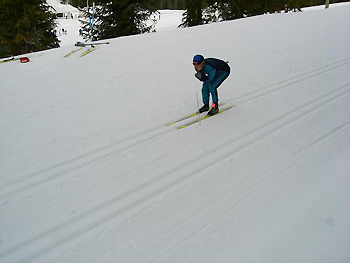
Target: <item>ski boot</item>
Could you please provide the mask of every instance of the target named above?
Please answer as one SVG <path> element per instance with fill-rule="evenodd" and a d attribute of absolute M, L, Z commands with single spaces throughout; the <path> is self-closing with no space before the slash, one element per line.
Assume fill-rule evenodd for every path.
<path fill-rule="evenodd" d="M 218 103 L 213 103 L 212 106 L 211 110 L 207 113 L 209 114 L 207 115 L 212 116 L 218 113 L 219 112 Z"/>
<path fill-rule="evenodd" d="M 208 111 L 209 109 L 209 105 L 206 104 L 202 106 L 198 111 L 198 113 L 202 113 Z"/>

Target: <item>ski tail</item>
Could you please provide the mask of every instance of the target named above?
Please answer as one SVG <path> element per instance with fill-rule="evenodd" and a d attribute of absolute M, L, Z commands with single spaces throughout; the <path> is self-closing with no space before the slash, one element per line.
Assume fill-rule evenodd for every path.
<path fill-rule="evenodd" d="M 176 120 L 171 122 L 166 123 L 166 126 L 169 126 L 177 123 L 182 121 L 193 117 L 199 114 L 196 112 L 193 113 L 189 115 L 187 115 Z"/>

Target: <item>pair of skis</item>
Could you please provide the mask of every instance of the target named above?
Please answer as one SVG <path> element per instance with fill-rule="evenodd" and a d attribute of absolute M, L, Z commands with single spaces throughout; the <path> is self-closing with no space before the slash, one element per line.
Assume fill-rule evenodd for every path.
<path fill-rule="evenodd" d="M 79 55 L 80 58 L 85 56 L 90 53 L 96 50 L 97 48 L 98 50 L 98 46 L 95 46 L 87 49 Z M 75 53 L 81 50 L 82 50 L 83 47 L 79 47 L 78 49 L 73 50 L 65 55 L 64 58 L 68 58 L 69 57 Z"/>
<path fill-rule="evenodd" d="M 70 52 L 63 57 L 66 58 L 67 58 L 75 53 L 79 51 L 84 47 L 88 47 L 87 48 L 79 57 L 83 57 L 99 48 L 99 45 L 105 44 L 109 44 L 111 42 L 94 42 L 90 43 L 80 42 L 76 42 L 75 46 L 79 47 L 78 48 Z"/>
<path fill-rule="evenodd" d="M 212 115 L 204 115 L 200 116 L 200 114 L 196 112 L 190 114 L 182 117 L 176 120 L 166 123 L 166 126 L 170 126 L 176 124 L 180 124 L 181 122 L 194 117 L 197 116 L 199 116 L 199 118 L 197 118 L 181 125 L 177 126 L 176 129 L 182 129 L 199 122 L 208 118 L 213 117 L 219 114 L 235 107 L 237 106 L 235 105 L 230 105 L 232 106 L 228 106 L 221 108 L 221 107 L 219 108 L 219 112 L 217 114 L 210 116 Z M 221 106 L 225 104 L 221 104 L 220 106 Z"/>

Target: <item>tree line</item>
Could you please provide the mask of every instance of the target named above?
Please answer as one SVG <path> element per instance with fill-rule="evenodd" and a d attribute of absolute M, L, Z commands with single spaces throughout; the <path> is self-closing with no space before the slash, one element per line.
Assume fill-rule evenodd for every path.
<path fill-rule="evenodd" d="M 161 10 L 167 9 L 178 10 L 184 10 L 185 6 L 185 0 L 155 0 L 153 1 L 149 1 L 149 5 L 152 5 L 154 9 Z M 87 0 L 63 0 L 67 3 L 69 3 L 74 6 L 78 8 L 82 8 L 86 6 L 87 6 Z M 94 0 L 89 0 L 89 5 L 92 5 L 92 2 L 96 2 L 94 3 L 98 5 L 104 1 Z"/>
<path fill-rule="evenodd" d="M 219 4 L 226 3 L 230 5 L 235 5 L 238 7 L 242 7 L 252 5 L 258 6 L 261 5 L 279 6 L 283 8 L 287 5 L 293 5 L 303 7 L 305 7 L 325 4 L 325 0 L 282 0 L 254 0 L 256 1 L 248 0 L 229 0 L 225 1 L 215 0 L 200 0 L 200 5 L 205 8 L 214 4 L 217 2 Z M 154 1 L 149 1 L 149 5 L 152 5 L 154 9 L 161 10 L 167 9 L 176 10 L 185 10 L 188 5 L 192 3 L 199 3 L 195 0 L 152 0 Z M 87 5 L 87 1 L 92 5 L 94 1 L 96 5 L 104 2 L 99 0 L 62 0 L 60 2 L 69 3 L 78 8 L 82 8 Z M 331 3 L 343 2 L 347 2 L 350 0 L 332 0 Z M 114 2 L 113 0 L 109 2 Z"/>
<path fill-rule="evenodd" d="M 325 2 L 321 0 L 140 0 L 136 1 L 132 0 L 120 0 L 116 1 L 106 0 L 95 1 L 96 7 L 94 11 L 90 8 L 84 7 L 82 10 L 85 18 L 82 22 L 83 35 L 85 39 L 96 40 L 105 39 L 150 32 L 154 30 L 154 24 L 149 24 L 149 18 L 159 10 L 164 8 L 184 10 L 182 22 L 178 27 L 188 27 L 220 21 L 231 20 L 268 13 L 272 13 L 290 10 L 297 11 L 301 11 L 302 7 L 313 5 L 324 4 Z"/>
<path fill-rule="evenodd" d="M 231 20 L 269 13 L 296 11 L 301 11 L 301 8 L 306 7 L 325 4 L 325 0 L 184 0 L 184 8 L 185 12 L 183 18 L 181 26 L 188 27 L 220 21 Z M 339 2 L 348 2 L 346 1 L 332 1 L 332 3 Z"/>
<path fill-rule="evenodd" d="M 184 11 L 181 27 L 188 27 L 220 21 L 231 20 L 268 13 L 288 11 L 300 11 L 302 7 L 325 4 L 325 0 L 117 0 L 89 0 L 89 9 L 86 0 L 64 0 L 79 8 L 85 17 L 82 21 L 83 35 L 85 39 L 96 40 L 146 33 L 154 30 L 154 23 L 150 23 L 152 17 L 161 9 L 178 9 Z M 0 0 L 0 58 L 59 47 L 59 43 L 55 30 L 56 26 L 54 10 L 47 4 L 46 0 Z M 92 10 L 92 2 L 95 2 L 95 10 Z M 348 2 L 339 0 L 330 2 Z"/>

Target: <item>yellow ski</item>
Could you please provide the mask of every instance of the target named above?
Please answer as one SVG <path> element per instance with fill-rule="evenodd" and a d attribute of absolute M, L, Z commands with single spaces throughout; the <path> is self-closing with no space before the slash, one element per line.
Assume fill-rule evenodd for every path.
<path fill-rule="evenodd" d="M 236 107 L 236 105 L 234 105 L 221 109 L 218 110 L 220 111 L 216 114 L 211 116 L 212 115 L 206 115 L 202 116 L 199 118 L 190 122 L 184 124 L 176 127 L 177 129 L 181 129 L 187 127 L 191 125 L 199 122 L 206 119 L 217 115 L 230 109 L 234 107 Z"/>
<path fill-rule="evenodd" d="M 81 58 L 81 57 L 85 56 L 90 53 L 97 49 L 98 49 L 99 46 L 95 46 L 91 48 L 89 48 L 82 53 L 79 57 Z"/>
<path fill-rule="evenodd" d="M 195 112 L 191 114 L 178 119 L 171 122 L 166 123 L 165 125 L 168 126 L 172 125 L 185 120 L 196 116 L 199 114 L 196 112 Z M 224 103 L 220 104 L 218 105 L 221 106 L 225 105 L 225 103 Z"/>
<path fill-rule="evenodd" d="M 65 55 L 64 58 L 66 58 L 79 51 L 83 48 L 81 46 L 80 48 L 72 51 Z"/>

